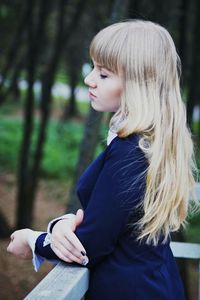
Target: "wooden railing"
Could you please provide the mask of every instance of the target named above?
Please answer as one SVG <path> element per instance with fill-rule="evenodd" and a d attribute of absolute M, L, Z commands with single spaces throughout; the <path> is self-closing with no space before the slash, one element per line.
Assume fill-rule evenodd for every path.
<path fill-rule="evenodd" d="M 69 266 L 63 263 L 59 263 L 38 285 L 34 288 L 30 294 L 28 294 L 25 300 L 40 300 L 38 299 L 47 300 L 56 300 L 54 299 L 63 300 L 80 300 L 85 294 L 88 288 L 89 282 L 89 270 L 83 267 Z M 195 244 L 176 242 L 171 242 L 171 248 L 173 253 L 175 257 L 179 257 L 191 259 L 197 259 L 199 267 L 198 290 L 199 291 L 198 300 L 200 300 L 200 244 Z"/>
<path fill-rule="evenodd" d="M 86 267 L 82 267 L 70 266 L 64 263 L 60 263 L 50 272 L 49 272 L 47 276 L 26 296 L 25 300 L 56 300 L 80 300 L 85 294 L 88 288 L 89 280 L 89 271 Z"/>
<path fill-rule="evenodd" d="M 171 242 L 171 244 L 170 245 L 174 256 L 178 258 L 184 258 L 197 260 L 198 266 L 198 300 L 200 300 L 200 244 L 196 244 L 179 242 Z M 194 298 L 193 300 L 195 300 Z"/>
<path fill-rule="evenodd" d="M 84 267 L 73 266 L 69 266 L 69 264 L 62 263 L 58 263 L 54 269 L 28 294 L 24 300 L 56 300 L 54 299 L 63 300 L 80 300 L 85 294 L 88 288 L 89 284 L 89 270 Z M 200 244 L 196 244 L 177 242 L 171 242 L 170 246 L 175 257 L 180 258 L 194 259 L 197 260 L 199 269 L 198 272 L 198 300 L 200 300 Z M 196 184 L 196 189 L 198 198 L 200 201 L 200 184 Z"/>

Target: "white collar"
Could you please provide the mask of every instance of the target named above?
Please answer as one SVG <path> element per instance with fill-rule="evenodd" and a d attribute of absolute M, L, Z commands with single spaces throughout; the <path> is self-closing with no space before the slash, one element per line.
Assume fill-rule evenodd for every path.
<path fill-rule="evenodd" d="M 107 139 L 107 145 L 109 145 L 113 139 L 118 135 L 110 129 L 109 128 Z"/>

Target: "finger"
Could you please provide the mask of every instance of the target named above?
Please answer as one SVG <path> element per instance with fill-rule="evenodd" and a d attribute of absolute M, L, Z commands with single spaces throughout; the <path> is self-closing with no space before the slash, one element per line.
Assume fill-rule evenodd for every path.
<path fill-rule="evenodd" d="M 83 221 L 84 214 L 82 209 L 78 209 L 78 211 L 76 213 L 75 219 L 76 227 L 78 227 Z"/>
<path fill-rule="evenodd" d="M 58 248 L 52 244 L 50 246 L 56 255 L 62 260 L 69 263 L 74 262 L 71 260 L 62 253 L 59 249 L 60 248 Z"/>
<path fill-rule="evenodd" d="M 74 247 L 65 237 L 61 239 L 56 239 L 52 238 L 51 243 L 52 244 L 57 246 L 55 247 L 59 247 L 59 245 L 63 245 L 61 246 L 63 247 L 69 251 L 72 252 L 76 249 Z"/>
<path fill-rule="evenodd" d="M 79 258 L 77 257 L 67 249 L 60 244 L 57 248 L 57 245 L 55 248 L 55 245 L 52 249 L 56 248 L 56 251 L 59 252 L 59 255 L 63 255 L 61 256 L 66 259 L 68 260 L 66 261 L 75 262 L 82 265 L 86 265 L 88 262 L 89 261 L 87 257 L 85 255 L 84 259 L 83 257 Z"/>
<path fill-rule="evenodd" d="M 85 254 L 86 252 L 86 250 L 85 249 L 77 237 L 73 232 L 69 230 L 65 235 L 65 237 L 73 246 L 75 248 L 81 253 L 82 250 Z"/>
<path fill-rule="evenodd" d="M 52 239 L 51 244 L 52 249 L 58 249 L 62 255 L 63 255 L 68 258 L 70 259 L 71 254 L 74 254 L 70 251 L 73 251 L 74 248 L 73 247 L 66 239 L 64 244 L 62 240 L 61 242 L 56 241 L 58 242 L 54 242 Z"/>
<path fill-rule="evenodd" d="M 54 240 L 53 238 L 52 240 L 52 244 L 56 245 L 58 243 L 60 244 L 78 259 L 81 261 L 85 258 L 86 255 L 85 252 L 79 250 L 72 245 L 70 241 L 65 238 L 64 239 L 62 238 L 59 242 Z"/>

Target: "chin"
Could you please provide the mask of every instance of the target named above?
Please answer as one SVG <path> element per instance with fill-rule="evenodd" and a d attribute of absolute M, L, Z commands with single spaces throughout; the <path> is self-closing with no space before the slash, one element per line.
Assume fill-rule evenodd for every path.
<path fill-rule="evenodd" d="M 91 102 L 91 105 L 94 110 L 99 112 L 103 112 L 103 110 L 99 107 L 98 106 L 97 104 L 96 106 L 94 102 Z"/>
<path fill-rule="evenodd" d="M 94 105 L 97 104 L 95 102 L 91 102 L 91 105 L 94 110 L 98 112 L 106 112 L 115 113 L 117 110 L 111 108 L 109 109 L 110 108 L 99 107 L 98 105 Z"/>

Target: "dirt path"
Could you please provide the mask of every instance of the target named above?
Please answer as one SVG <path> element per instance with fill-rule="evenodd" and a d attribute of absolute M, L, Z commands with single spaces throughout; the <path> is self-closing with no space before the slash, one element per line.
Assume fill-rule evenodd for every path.
<path fill-rule="evenodd" d="M 38 273 L 35 272 L 30 261 L 25 261 L 14 258 L 6 252 L 6 249 L 10 239 L 0 240 L 0 300 L 22 300 L 26 294 L 50 271 L 52 267 L 50 263 L 45 263 Z M 36 202 L 35 217 L 34 228 L 38 230 L 45 230 L 47 224 L 50 219 L 55 217 L 64 213 L 65 207 L 67 188 L 55 182 L 41 182 Z M 12 226 L 14 223 L 15 201 L 16 186 L 15 188 L 15 177 L 10 174 L 0 175 L 0 207 L 1 209 L 7 217 Z"/>

